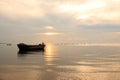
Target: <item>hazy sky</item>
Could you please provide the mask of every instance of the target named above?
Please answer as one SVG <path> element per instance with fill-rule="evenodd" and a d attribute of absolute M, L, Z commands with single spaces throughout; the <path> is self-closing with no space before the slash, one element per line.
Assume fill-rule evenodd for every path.
<path fill-rule="evenodd" d="M 73 42 L 100 43 L 120 43 L 120 0 L 0 0 L 0 42 L 8 42 L 15 43 L 22 42 L 37 43 L 42 41 L 49 42 Z"/>

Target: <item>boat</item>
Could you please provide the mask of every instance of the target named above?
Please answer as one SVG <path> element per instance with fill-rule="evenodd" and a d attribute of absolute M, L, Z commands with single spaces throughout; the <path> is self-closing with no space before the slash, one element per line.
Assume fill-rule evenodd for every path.
<path fill-rule="evenodd" d="M 19 51 L 27 51 L 40 50 L 44 50 L 46 45 L 44 43 L 36 45 L 30 45 L 22 43 L 21 43 L 17 44 L 17 45 L 19 49 Z"/>
<path fill-rule="evenodd" d="M 10 46 L 13 45 L 9 43 L 5 45 Z"/>

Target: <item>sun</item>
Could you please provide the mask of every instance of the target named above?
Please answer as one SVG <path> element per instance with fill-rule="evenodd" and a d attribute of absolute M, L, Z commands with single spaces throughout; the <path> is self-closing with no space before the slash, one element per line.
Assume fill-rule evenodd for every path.
<path fill-rule="evenodd" d="M 54 29 L 54 27 L 52 26 L 45 26 L 45 29 L 50 30 Z"/>
<path fill-rule="evenodd" d="M 51 36 L 54 35 L 60 35 L 62 33 L 54 32 L 47 32 L 43 34 L 46 35 Z"/>

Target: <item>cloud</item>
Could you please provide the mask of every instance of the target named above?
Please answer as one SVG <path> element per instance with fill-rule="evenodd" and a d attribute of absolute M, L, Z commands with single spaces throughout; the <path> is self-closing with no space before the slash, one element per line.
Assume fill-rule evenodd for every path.
<path fill-rule="evenodd" d="M 80 25 L 76 26 L 80 29 L 89 30 L 100 32 L 120 32 L 120 25 L 112 24 L 101 24 L 97 25 L 93 25 L 95 26 L 91 25 Z"/>
<path fill-rule="evenodd" d="M 74 19 L 75 17 L 81 24 L 92 25 L 101 24 L 106 23 L 119 24 L 120 20 L 120 14 L 119 16 L 120 12 L 119 8 L 120 6 L 120 1 L 118 0 L 93 0 L 89 1 L 89 0 L 83 3 L 73 4 L 75 3 L 71 4 L 62 4 L 60 7 L 61 11 L 63 11 L 63 13 L 74 15 Z"/>
<path fill-rule="evenodd" d="M 91 24 L 93 25 L 105 23 L 119 24 L 120 20 L 120 9 L 119 11 L 120 4 L 120 0 L 83 0 L 85 1 L 81 0 L 72 1 L 66 0 L 67 1 L 61 0 L 53 0 L 51 3 L 51 0 L 15 0 L 17 1 L 11 0 L 1 0 L 0 3 L 0 15 L 9 17 L 13 19 L 17 19 L 21 18 L 24 19 L 29 18 L 42 19 L 46 19 L 51 17 L 53 20 L 53 18 L 57 20 L 58 20 L 58 17 L 61 16 L 61 21 L 62 20 L 64 20 L 63 17 L 68 17 L 72 20 L 75 20 L 76 18 L 76 22 L 79 23 L 89 25 L 87 24 L 91 25 Z M 65 16 L 62 16 L 63 15 Z M 65 21 L 62 21 L 63 22 Z"/>
<path fill-rule="evenodd" d="M 45 29 L 49 30 L 53 30 L 55 28 L 52 26 L 45 26 Z"/>
<path fill-rule="evenodd" d="M 12 18 L 19 18 L 23 17 L 21 18 L 28 17 L 35 17 L 35 18 L 43 16 L 44 15 L 43 11 L 44 12 L 42 8 L 38 6 L 42 3 L 39 3 L 35 0 L 1 0 L 0 3 L 0 11 L 1 13 L 0 14 L 4 16 L 6 16 Z"/>
<path fill-rule="evenodd" d="M 111 32 L 120 32 L 120 0 L 73 0 L 26 0 L 0 0 L 0 36 L 4 36 L 7 39 L 8 36 L 14 36 L 14 34 L 18 35 L 22 35 L 31 36 L 31 35 L 40 37 L 41 39 L 41 35 L 43 37 L 46 35 L 53 35 L 58 38 L 57 36 L 59 35 L 60 37 L 59 36 L 60 41 L 63 40 L 63 41 L 71 38 L 72 36 L 72 40 L 77 41 L 82 41 L 82 40 L 90 42 L 91 41 L 97 42 L 101 41 L 107 42 L 107 40 L 111 39 L 111 42 L 114 41 L 120 42 L 120 37 L 119 39 L 118 34 L 114 34 Z M 102 36 L 107 37 L 102 40 L 100 38 L 102 38 Z M 117 36 L 114 38 L 110 37 L 113 36 L 115 36 L 113 35 Z M 109 35 L 105 33 L 107 32 L 110 34 Z M 99 38 L 96 36 L 100 36 L 101 37 Z M 22 36 L 21 39 L 23 39 Z M 45 39 L 48 40 L 48 38 Z"/>

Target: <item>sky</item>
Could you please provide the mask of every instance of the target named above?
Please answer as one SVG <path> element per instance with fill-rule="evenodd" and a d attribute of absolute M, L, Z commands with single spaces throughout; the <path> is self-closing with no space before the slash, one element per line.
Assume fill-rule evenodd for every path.
<path fill-rule="evenodd" d="M 28 43 L 51 42 L 55 42 L 57 43 L 61 42 L 80 43 L 95 43 L 102 44 L 107 43 L 114 44 L 120 44 L 120 0 L 0 0 L 0 43 L 8 43 L 6 42 L 15 43 L 23 42 Z"/>

